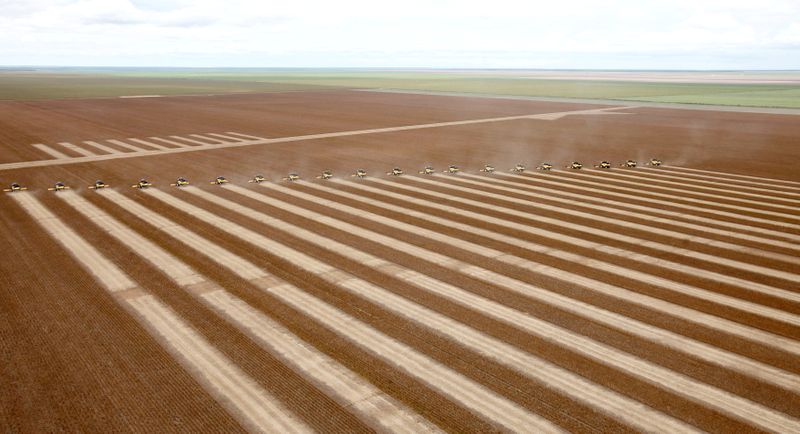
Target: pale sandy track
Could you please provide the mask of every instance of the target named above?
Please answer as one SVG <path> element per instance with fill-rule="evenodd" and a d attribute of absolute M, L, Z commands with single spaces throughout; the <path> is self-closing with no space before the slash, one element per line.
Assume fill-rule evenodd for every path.
<path fill-rule="evenodd" d="M 396 427 L 395 432 L 432 432 L 436 430 L 434 426 L 384 394 L 380 390 L 307 344 L 278 324 L 199 274 L 186 264 L 76 194 L 71 193 L 59 196 L 94 223 L 161 270 L 174 282 L 191 293 L 196 293 L 212 308 L 240 328 L 248 332 L 264 347 L 300 372 L 327 390 L 328 394 L 335 396 L 359 413 L 361 417 L 373 423 L 376 429 Z M 145 221 L 159 220 L 160 216 L 149 210 L 142 212 L 141 207 L 133 210 L 138 217 Z M 130 201 L 115 202 L 124 208 Z M 161 227 L 165 232 L 170 233 L 170 227 Z M 250 278 L 250 273 L 241 273 Z"/>
<path fill-rule="evenodd" d="M 707 262 L 750 271 L 768 276 L 777 276 L 793 282 L 800 282 L 800 276 L 793 274 L 755 265 L 654 242 L 640 239 L 617 233 L 571 223 L 561 220 L 541 216 L 537 214 L 500 206 L 493 206 L 492 210 L 538 222 L 559 226 L 630 243 Z M 540 235 L 545 233 L 554 238 L 579 246 L 590 247 L 602 252 L 679 271 L 747 289 L 795 301 L 800 300 L 800 294 L 760 283 L 754 280 L 737 278 L 708 270 L 605 245 L 528 227 L 525 231 Z M 484 203 L 477 201 L 399 183 L 395 183 L 378 179 L 372 181 L 469 205 L 485 207 Z M 530 202 L 513 198 L 506 198 L 479 190 L 471 189 L 419 177 L 409 177 L 415 182 L 471 193 L 482 196 L 496 198 L 525 205 Z"/>
<path fill-rule="evenodd" d="M 153 150 L 142 148 L 138 146 L 132 145 L 123 141 L 115 139 L 109 139 L 108 142 L 130 150 L 138 153 L 141 152 L 146 152 L 151 154 L 157 152 L 157 150 Z M 127 154 L 115 154 L 118 155 L 125 156 L 125 155 L 129 156 L 138 155 L 129 153 Z M 158 147 L 151 144 L 146 145 L 146 146 Z"/>
<path fill-rule="evenodd" d="M 32 146 L 37 149 L 47 154 L 56 159 L 67 159 L 71 158 L 71 157 L 63 153 L 44 144 L 33 144 Z"/>
<path fill-rule="evenodd" d="M 545 274 L 560 280 L 574 283 L 624 301 L 635 303 L 648 308 L 656 309 L 699 325 L 710 327 L 738 336 L 800 355 L 800 343 L 790 339 L 705 313 L 604 283 L 572 273 L 528 261 L 530 271 Z M 503 236 L 471 225 L 467 225 L 417 212 L 393 205 L 369 199 L 367 203 L 378 204 L 382 207 L 419 218 L 440 223 L 444 225 L 524 247 L 529 250 L 597 268 L 605 272 L 615 273 L 628 278 L 640 279 L 644 282 L 662 285 L 669 289 L 680 291 L 686 289 L 693 291 L 698 289 L 655 277 L 633 270 L 567 252 L 562 252 L 550 247 Z M 394 195 L 397 199 L 440 209 L 440 204 L 382 190 L 375 189 L 379 194 Z M 527 262 L 509 255 L 499 255 L 492 259 L 506 261 L 513 265 L 525 267 Z M 445 241 L 444 236 L 418 227 L 411 227 L 412 233 L 423 233 L 434 239 Z M 464 215 L 494 223 L 497 219 L 479 214 L 463 211 Z M 372 188 L 358 183 L 350 183 L 364 190 Z M 327 188 L 315 184 L 304 184 L 319 189 Z M 461 248 L 467 248 L 467 243 L 456 243 Z M 358 196 L 341 193 L 355 200 Z M 479 246 L 478 251 L 486 251 L 485 247 Z M 358 215 L 365 216 L 370 215 L 362 212 Z M 448 212 L 462 213 L 452 209 Z M 392 224 L 388 219 L 382 223 Z M 319 197 L 315 201 L 323 201 Z"/>
<path fill-rule="evenodd" d="M 678 171 L 683 171 L 716 175 L 721 175 L 722 178 L 741 179 L 750 179 L 762 181 L 767 181 L 781 186 L 786 184 L 787 188 L 791 188 L 796 190 L 800 190 L 800 182 L 770 178 L 753 176 L 723 172 L 704 170 L 689 168 L 688 167 L 674 166 L 669 165 L 668 168 Z M 719 177 L 715 176 L 714 179 L 720 179 Z"/>
<path fill-rule="evenodd" d="M 701 227 L 708 232 L 748 241 L 752 241 L 794 250 L 800 250 L 800 236 L 753 226 L 746 225 L 679 212 L 625 202 L 596 197 L 586 194 L 578 194 L 558 189 L 542 188 L 541 184 L 559 187 L 565 187 L 563 183 L 545 179 L 520 175 L 500 173 L 499 175 L 516 181 L 508 181 L 494 177 L 491 181 L 518 188 L 546 192 L 576 199 L 582 201 L 609 205 L 689 220 L 708 224 L 709 226 L 701 226 L 658 217 L 642 213 L 637 215 L 646 216 L 648 220 L 686 227 L 694 229 Z M 710 225 L 726 227 L 740 231 L 749 232 L 795 240 L 797 242 L 788 242 L 731 231 L 714 229 Z M 577 189 L 589 193 L 597 193 L 608 194 L 605 190 L 569 185 L 569 188 Z M 630 196 L 621 194 L 620 197 Z"/>
<path fill-rule="evenodd" d="M 271 139 L 257 139 L 240 142 L 217 144 L 204 143 L 190 148 L 172 148 L 157 152 L 151 152 L 147 154 L 125 154 L 101 155 L 90 157 L 69 158 L 62 160 L 50 160 L 32 161 L 0 164 L 0 171 L 30 167 L 40 167 L 64 164 L 75 164 L 124 158 L 131 158 L 149 155 L 194 152 L 213 149 L 219 149 L 309 140 L 383 133 L 444 127 L 526 119 L 538 119 L 551 114 L 534 114 L 476 119 L 379 128 L 304 135 Z M 630 108 L 626 106 L 608 108 L 559 112 L 566 114 L 582 114 L 602 112 Z M 132 145 L 110 140 L 108 141 L 131 149 Z M 183 140 L 192 141 L 181 137 L 172 136 Z M 239 136 L 238 133 L 227 132 L 230 134 Z M 144 151 L 146 150 L 139 148 L 133 150 Z"/>
<path fill-rule="evenodd" d="M 287 432 L 310 432 L 309 428 L 278 403 L 264 390 L 195 332 L 168 307 L 141 289 L 120 269 L 105 258 L 82 238 L 62 223 L 37 200 L 29 194 L 14 196 L 18 203 L 89 272 L 105 287 L 113 293 L 121 294 L 119 301 L 132 307 L 144 325 L 154 334 L 163 338 L 160 342 L 183 363 L 198 381 L 206 385 L 206 389 L 222 403 L 229 406 L 233 413 L 245 426 L 259 431 L 280 433 Z M 134 294 L 126 297 L 126 291 Z"/>
<path fill-rule="evenodd" d="M 716 186 L 715 190 L 731 191 L 726 189 L 744 190 L 763 193 L 767 197 L 776 194 L 782 195 L 776 198 L 781 199 L 785 196 L 800 197 L 800 193 L 778 190 L 781 187 L 773 186 L 769 188 L 756 187 L 738 184 L 704 180 L 685 175 L 681 176 L 671 175 L 666 171 L 650 167 L 638 167 L 632 170 L 625 170 L 625 175 L 636 175 L 640 178 L 659 180 L 664 179 L 684 182 L 679 182 L 679 184 L 707 186 Z M 685 183 L 685 181 L 692 181 L 693 184 Z M 721 189 L 717 187 L 725 187 L 725 189 Z"/>
<path fill-rule="evenodd" d="M 228 135 L 226 135 L 215 133 L 207 133 L 204 135 L 209 136 L 211 136 L 220 138 L 225 140 L 226 141 L 245 141 L 245 139 Z M 250 139 L 263 140 L 263 138 L 258 138 L 254 136 Z"/>
<path fill-rule="evenodd" d="M 532 172 L 525 175 L 508 175 L 523 179 L 547 183 L 564 187 L 577 189 L 611 196 L 637 200 L 645 200 L 650 203 L 688 210 L 695 212 L 707 213 L 741 220 L 796 230 L 800 230 L 800 226 L 792 223 L 776 221 L 733 212 L 723 211 L 700 206 L 688 205 L 668 200 L 661 200 L 648 197 L 644 198 L 638 194 L 640 190 L 618 186 L 610 186 L 604 183 L 577 179 L 569 179 L 562 177 L 554 177 L 549 174 Z M 800 240 L 798 236 L 783 232 L 771 231 L 771 233 L 778 233 L 784 237 L 794 237 Z M 619 193 L 610 189 L 628 191 L 635 194 Z M 583 187 L 586 185 L 600 188 Z M 707 202 L 713 206 L 714 202 Z"/>
<path fill-rule="evenodd" d="M 511 326 L 526 323 L 522 313 L 505 307 L 418 272 L 393 264 L 350 247 L 289 224 L 282 222 L 275 223 L 275 219 L 265 216 L 259 216 L 257 211 L 228 201 L 220 201 L 204 192 L 202 196 L 264 223 L 275 227 L 366 264 L 382 273 L 387 273 L 412 283 L 426 291 L 435 291 L 434 287 L 442 289 L 451 300 L 487 314 L 476 306 L 482 305 L 491 306 L 491 315 L 502 321 L 510 321 Z M 328 217 L 271 197 L 259 194 L 247 189 L 233 186 L 225 188 L 258 201 L 392 248 L 459 272 L 463 271 L 472 276 L 484 276 L 482 280 L 491 283 L 503 280 L 503 276 L 485 269 L 412 245 L 401 240 L 377 233 L 334 218 Z M 615 318 L 608 323 L 614 327 L 622 325 L 635 325 L 623 331 L 645 336 L 658 342 L 671 341 L 672 347 L 680 351 L 702 348 L 702 351 L 691 354 L 734 369 L 742 369 L 745 374 L 756 375 L 787 389 L 800 392 L 800 377 L 702 344 L 645 325 L 606 311 L 603 315 L 591 317 L 602 319 L 604 314 Z M 558 295 L 513 279 L 508 279 L 514 283 L 512 291 L 538 295 L 545 300 Z M 489 258 L 496 258 L 503 253 L 473 245 L 471 251 L 479 251 Z M 339 204 L 338 209 L 349 213 L 356 217 L 365 215 L 365 211 Z M 537 329 L 547 329 L 547 325 L 540 324 L 525 330 L 535 334 Z M 558 342 L 569 347 L 569 341 L 584 339 L 570 335 L 568 342 Z M 278 187 L 278 191 L 288 194 L 294 190 Z M 594 308 L 590 312 L 603 310 Z M 456 243 L 461 246 L 469 243 Z"/>
<path fill-rule="evenodd" d="M 80 147 L 69 142 L 59 142 L 59 145 L 74 152 L 84 156 L 93 156 L 97 155 L 96 153 L 84 148 Z"/>
<path fill-rule="evenodd" d="M 141 139 L 129 138 L 128 140 L 151 147 L 155 147 L 159 149 L 171 149 L 168 147 L 164 147 L 152 141 L 155 140 L 175 146 L 180 148 L 185 147 L 191 146 L 184 143 L 181 143 L 174 141 L 158 137 L 149 137 L 150 141 L 146 141 Z"/>
<path fill-rule="evenodd" d="M 338 333 L 394 365 L 410 375 L 420 379 L 460 403 L 477 412 L 494 424 L 517 430 L 526 430 L 535 429 L 547 431 L 559 431 L 554 425 L 538 416 L 530 413 L 479 385 L 453 372 L 434 361 L 418 353 L 409 347 L 383 335 L 357 320 L 302 292 L 291 285 L 281 285 L 277 287 L 267 285 L 263 288 L 298 309 L 307 313 Z M 293 262 L 313 273 L 322 276 L 328 275 L 336 269 L 298 252 L 287 252 L 288 248 L 231 222 L 220 219 L 203 210 L 165 193 L 155 190 L 148 190 L 148 193 L 170 205 L 187 212 L 200 219 L 209 219 L 219 226 L 222 230 L 252 242 L 256 242 L 259 247 L 270 252 L 280 252 L 283 257 L 295 258 Z M 286 295 L 294 291 L 305 300 L 302 306 L 297 306 Z M 327 321 L 317 312 L 308 312 L 313 305 L 327 313 L 327 317 L 339 318 L 336 322 Z M 342 320 L 346 325 L 343 332 L 341 324 Z"/>
<path fill-rule="evenodd" d="M 645 194 L 713 206 L 740 211 L 774 217 L 792 220 L 800 220 L 800 215 L 786 213 L 748 206 L 736 205 L 717 201 L 723 200 L 751 205 L 797 211 L 797 207 L 788 205 L 768 204 L 762 202 L 735 198 L 698 192 L 688 192 L 682 189 L 655 186 L 649 183 L 618 180 L 614 180 L 614 182 L 627 185 L 634 187 L 643 187 L 645 190 L 634 188 L 625 188 L 605 183 L 606 187 L 613 188 L 624 189 L 627 191 L 634 191 Z M 608 181 L 598 174 L 573 171 L 569 175 L 586 179 Z M 690 193 L 693 195 L 705 197 L 712 200 L 697 199 L 692 197 L 686 197 Z M 662 193 L 659 191 L 668 191 L 674 194 Z"/>
<path fill-rule="evenodd" d="M 775 196 L 770 193 L 751 193 L 732 188 L 726 188 L 708 187 L 690 183 L 652 179 L 634 175 L 615 170 L 587 169 L 584 173 L 599 176 L 604 176 L 607 180 L 634 185 L 646 185 L 651 188 L 668 191 L 680 192 L 718 199 L 731 200 L 746 203 L 784 209 L 797 210 L 800 200 Z M 755 197 L 762 200 L 743 199 L 737 196 Z M 689 188 L 678 188 L 666 187 L 663 184 Z M 698 192 L 694 190 L 710 191 L 715 193 Z"/>
<path fill-rule="evenodd" d="M 409 319 L 424 325 L 476 351 L 525 375 L 535 372 L 534 379 L 543 382 L 588 404 L 597 407 L 638 428 L 648 430 L 669 426 L 678 431 L 683 431 L 687 429 L 682 423 L 606 389 L 585 381 L 576 375 L 517 349 L 424 307 L 409 301 L 373 284 L 345 273 L 320 276 L 341 288 L 368 299 Z M 343 244 L 319 236 L 311 232 L 196 188 L 186 188 L 185 191 L 276 228 L 371 266 L 377 267 L 390 264 L 378 258 Z M 233 234 L 253 244 L 283 257 L 301 253 L 266 239 L 260 239 L 258 235 L 242 227 Z M 170 203 L 199 218 L 213 219 L 213 215 L 205 213 L 201 214 L 193 206 L 172 200 Z M 306 256 L 303 262 L 310 265 L 308 272 L 320 268 L 313 265 L 317 260 Z M 402 268 L 402 272 L 410 271 Z"/>
<path fill-rule="evenodd" d="M 562 212 L 570 215 L 592 219 L 620 226 L 700 244 L 772 259 L 789 263 L 800 264 L 800 257 L 782 254 L 703 237 L 641 224 L 598 216 L 588 213 L 562 208 L 557 212 Z M 461 174 L 461 176 L 450 178 L 454 181 L 493 189 L 543 200 L 551 201 L 570 205 L 575 204 L 573 200 L 535 193 L 521 189 L 504 186 L 496 184 L 514 185 L 513 183 L 497 179 L 493 176 L 489 178 L 483 176 L 468 174 Z M 614 213 L 626 217 L 633 217 L 642 218 L 655 223 L 666 223 L 692 229 L 710 232 L 714 229 L 703 226 L 687 224 L 682 222 L 666 219 L 655 218 L 649 215 L 620 210 L 606 206 L 592 204 L 593 209 Z M 739 234 L 721 230 L 719 234 L 729 238 L 739 238 Z M 800 250 L 800 245 L 787 244 L 789 248 Z M 751 241 L 755 237 L 742 236 Z M 759 239 L 754 241 L 769 242 L 769 240 Z M 542 206 L 537 203 L 530 203 L 531 206 Z M 545 206 L 544 209 L 558 209 Z M 553 192 L 553 190 L 541 189 L 548 192 Z"/>
<path fill-rule="evenodd" d="M 226 132 L 226 134 L 232 135 L 234 136 L 241 137 L 245 140 L 270 140 L 267 138 L 249 135 L 233 132 Z"/>
<path fill-rule="evenodd" d="M 84 141 L 85 144 L 89 145 L 106 152 L 109 154 L 117 154 L 122 152 L 118 150 L 102 144 L 94 141 Z"/>
<path fill-rule="evenodd" d="M 428 261 L 505 288 L 510 290 L 571 311 L 614 328 L 620 328 L 624 331 L 726 367 L 751 375 L 784 388 L 800 392 L 800 383 L 798 377 L 783 371 L 645 324 L 529 284 L 404 242 L 399 239 L 394 239 L 327 217 L 307 211 L 302 208 L 269 198 L 237 187 L 235 191 L 253 199 L 289 210 L 320 222 L 362 236 L 367 236 L 372 240 Z M 367 218 L 397 227 L 415 234 L 426 236 L 437 241 L 478 254 L 487 258 L 522 266 L 568 281 L 594 287 L 613 286 L 538 264 L 456 238 L 431 232 L 423 228 L 405 224 L 338 203 L 289 189 L 279 188 L 281 192 L 351 214 L 355 217 Z M 494 234 L 487 231 L 398 207 L 387 207 L 415 217 L 424 217 L 428 220 L 449 225 L 485 236 Z M 527 247 L 529 243 L 522 243 L 511 237 L 498 234 L 493 238 L 516 245 Z M 386 207 L 380 201 L 360 199 L 373 205 Z M 313 184 L 306 185 L 320 187 L 330 192 L 335 190 Z M 343 197 L 353 197 L 346 192 Z"/>

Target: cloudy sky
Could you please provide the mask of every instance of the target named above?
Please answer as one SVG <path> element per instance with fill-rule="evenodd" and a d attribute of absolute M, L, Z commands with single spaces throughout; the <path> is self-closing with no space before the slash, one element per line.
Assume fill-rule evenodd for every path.
<path fill-rule="evenodd" d="M 0 65 L 113 66 L 353 67 L 602 68 L 671 69 L 800 69 L 800 0 L 674 0 L 668 1 L 628 0 L 587 1 L 583 0 L 532 1 L 528 0 L 410 0 L 386 2 L 378 0 L 297 0 L 293 1 L 243 0 L 0 0 Z"/>

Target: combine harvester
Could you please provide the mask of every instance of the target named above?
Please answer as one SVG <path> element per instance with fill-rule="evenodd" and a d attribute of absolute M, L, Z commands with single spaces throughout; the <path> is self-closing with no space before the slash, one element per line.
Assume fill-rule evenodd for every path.
<path fill-rule="evenodd" d="M 187 186 L 190 184 L 188 180 L 185 178 L 181 177 L 177 179 L 175 183 L 169 185 L 176 187 L 182 187 Z"/>
<path fill-rule="evenodd" d="M 435 169 L 431 166 L 427 166 L 417 173 L 427 175 L 431 175 L 435 173 Z"/>
<path fill-rule="evenodd" d="M 69 190 L 70 188 L 71 187 L 64 185 L 66 184 L 60 181 L 56 182 L 54 186 L 50 188 L 46 189 L 49 191 L 53 191 L 57 192 L 60 191 Z"/>
<path fill-rule="evenodd" d="M 326 180 L 329 179 L 333 177 L 333 174 L 331 170 L 324 170 L 320 175 L 315 178 L 320 179 Z"/>
<path fill-rule="evenodd" d="M 351 177 L 356 177 L 360 179 L 362 179 L 366 177 L 367 176 L 367 172 L 363 169 L 357 169 L 357 171 L 353 174 L 351 174 Z"/>
<path fill-rule="evenodd" d="M 262 175 L 258 174 L 260 175 L 256 175 L 251 179 L 247 181 L 250 183 L 255 183 L 259 184 L 266 181 L 266 178 Z"/>
<path fill-rule="evenodd" d="M 491 173 L 495 172 L 496 169 L 492 165 L 486 164 L 483 169 L 479 170 L 482 172 L 487 173 Z"/>
<path fill-rule="evenodd" d="M 576 161 L 575 161 L 570 164 L 564 167 L 567 169 L 578 170 L 582 169 L 582 164 Z"/>
<path fill-rule="evenodd" d="M 552 164 L 548 163 L 544 162 L 546 163 L 542 163 L 539 167 L 538 165 L 537 170 L 548 171 L 552 170 L 553 166 Z"/>
<path fill-rule="evenodd" d="M 286 177 L 282 178 L 283 180 L 292 182 L 300 179 L 300 175 L 296 173 L 289 173 Z"/>
<path fill-rule="evenodd" d="M 153 184 L 143 178 L 139 180 L 136 184 L 130 186 L 133 188 L 144 189 L 151 187 Z"/>
<path fill-rule="evenodd" d="M 659 159 L 653 158 L 647 164 L 647 165 L 657 167 L 662 165 L 663 163 L 663 161 Z"/>
<path fill-rule="evenodd" d="M 629 168 L 633 168 L 637 167 L 637 162 L 634 160 L 627 160 L 627 161 L 620 165 L 620 167 Z"/>
<path fill-rule="evenodd" d="M 457 174 L 460 170 L 461 169 L 457 166 L 455 165 L 451 165 L 442 173 L 453 174 Z"/>
<path fill-rule="evenodd" d="M 510 169 L 511 172 L 516 173 L 522 173 L 526 170 L 526 166 L 525 166 L 522 164 L 516 164 L 514 168 Z"/>
<path fill-rule="evenodd" d="M 109 187 L 110 186 L 103 181 L 101 180 L 96 180 L 94 184 L 90 186 L 88 186 L 89 189 L 96 190 L 104 189 Z"/>
<path fill-rule="evenodd" d="M 9 188 L 2 190 L 5 192 L 16 192 L 28 190 L 28 188 L 27 187 L 23 187 L 18 183 L 15 182 L 11 184 Z"/>
<path fill-rule="evenodd" d="M 221 185 L 225 184 L 229 182 L 226 178 L 222 176 L 219 176 L 214 179 L 214 180 L 209 182 L 209 184 L 214 185 Z"/>
<path fill-rule="evenodd" d="M 403 170 L 397 167 L 396 167 L 391 170 L 391 171 L 386 173 L 387 175 L 396 176 L 400 176 L 404 174 Z"/>
<path fill-rule="evenodd" d="M 599 164 L 594 166 L 596 168 L 605 169 L 609 169 L 612 167 L 610 162 L 606 161 L 601 161 Z"/>

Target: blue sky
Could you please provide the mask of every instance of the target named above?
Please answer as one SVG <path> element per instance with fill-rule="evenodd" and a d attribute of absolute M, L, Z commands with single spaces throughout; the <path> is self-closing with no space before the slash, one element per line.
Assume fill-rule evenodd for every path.
<path fill-rule="evenodd" d="M 542 2 L 518 0 L 471 1 L 444 0 L 389 2 L 358 0 L 321 1 L 193 0 L 0 0 L 0 65 L 117 66 L 356 67 L 681 69 L 800 69 L 800 0 L 725 1 L 711 0 L 638 1 L 620 0 L 603 1 L 563 0 Z"/>

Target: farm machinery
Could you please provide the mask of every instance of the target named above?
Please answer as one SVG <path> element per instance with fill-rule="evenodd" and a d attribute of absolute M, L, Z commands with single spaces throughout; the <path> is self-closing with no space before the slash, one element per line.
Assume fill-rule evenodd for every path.
<path fill-rule="evenodd" d="M 646 164 L 648 165 L 656 167 L 661 166 L 663 163 L 663 161 L 659 159 L 653 158 Z"/>
<path fill-rule="evenodd" d="M 153 184 L 143 178 L 144 179 L 141 179 L 135 184 L 131 186 L 132 188 L 145 189 L 151 187 Z"/>
<path fill-rule="evenodd" d="M 553 168 L 552 164 L 548 163 L 543 163 L 537 167 L 537 170 L 549 171 Z"/>
<path fill-rule="evenodd" d="M 186 178 L 180 177 L 175 182 L 170 185 L 172 186 L 181 188 L 180 187 L 188 186 L 190 184 L 188 180 Z"/>
<path fill-rule="evenodd" d="M 47 189 L 49 191 L 56 191 L 54 192 L 62 191 L 70 189 L 70 187 L 65 185 L 66 184 L 60 181 L 54 184 L 54 186 Z"/>
<path fill-rule="evenodd" d="M 22 187 L 19 183 L 13 182 L 15 183 L 10 184 L 9 188 L 5 189 L 2 190 L 5 192 L 16 192 L 23 191 L 27 190 L 27 187 Z"/>
<path fill-rule="evenodd" d="M 357 171 L 350 176 L 355 177 L 362 179 L 367 176 L 367 172 L 363 169 L 357 169 Z"/>
<path fill-rule="evenodd" d="M 595 168 L 606 169 L 610 169 L 611 167 L 611 163 L 607 161 L 601 161 L 599 164 L 594 166 Z"/>
<path fill-rule="evenodd" d="M 460 170 L 461 169 L 457 166 L 455 165 L 451 165 L 442 173 L 453 174 L 457 174 Z"/>
<path fill-rule="evenodd" d="M 267 180 L 266 179 L 263 175 L 258 174 L 260 175 L 256 175 L 251 179 L 247 181 L 250 183 L 261 183 Z"/>
<path fill-rule="evenodd" d="M 296 173 L 290 173 L 285 177 L 284 176 L 283 180 L 293 182 L 291 181 L 296 181 L 300 179 L 300 175 Z"/>
<path fill-rule="evenodd" d="M 396 176 L 400 176 L 404 174 L 403 170 L 397 167 L 396 167 L 391 170 L 391 171 L 386 173 L 387 175 Z"/>
<path fill-rule="evenodd" d="M 329 179 L 333 177 L 333 174 L 331 170 L 325 170 L 320 174 L 322 175 L 317 176 L 317 179 L 321 179 L 325 180 Z"/>
<path fill-rule="evenodd" d="M 492 165 L 486 164 L 483 169 L 479 170 L 482 172 L 487 173 L 491 173 L 495 172 L 496 169 Z"/>
<path fill-rule="evenodd" d="M 214 179 L 214 180 L 209 182 L 210 184 L 215 185 L 222 185 L 230 182 L 223 176 L 219 176 Z"/>
<path fill-rule="evenodd" d="M 576 161 L 575 161 L 570 164 L 566 166 L 565 167 L 565 168 L 575 170 L 580 170 L 583 166 L 582 164 Z"/>
<path fill-rule="evenodd" d="M 515 167 L 510 170 L 511 172 L 518 173 L 523 173 L 526 169 L 527 168 L 523 165 L 521 164 L 516 164 Z"/>
<path fill-rule="evenodd" d="M 621 167 L 629 168 L 633 168 L 637 167 L 637 162 L 634 160 L 627 160 L 627 161 L 621 164 Z"/>
<path fill-rule="evenodd" d="M 96 180 L 94 184 L 88 187 L 90 189 L 94 190 L 98 190 L 103 189 L 108 187 L 110 186 L 101 180 Z"/>
<path fill-rule="evenodd" d="M 435 172 L 434 168 L 431 166 L 427 166 L 420 171 L 419 170 L 419 174 L 430 175 L 434 174 Z"/>

